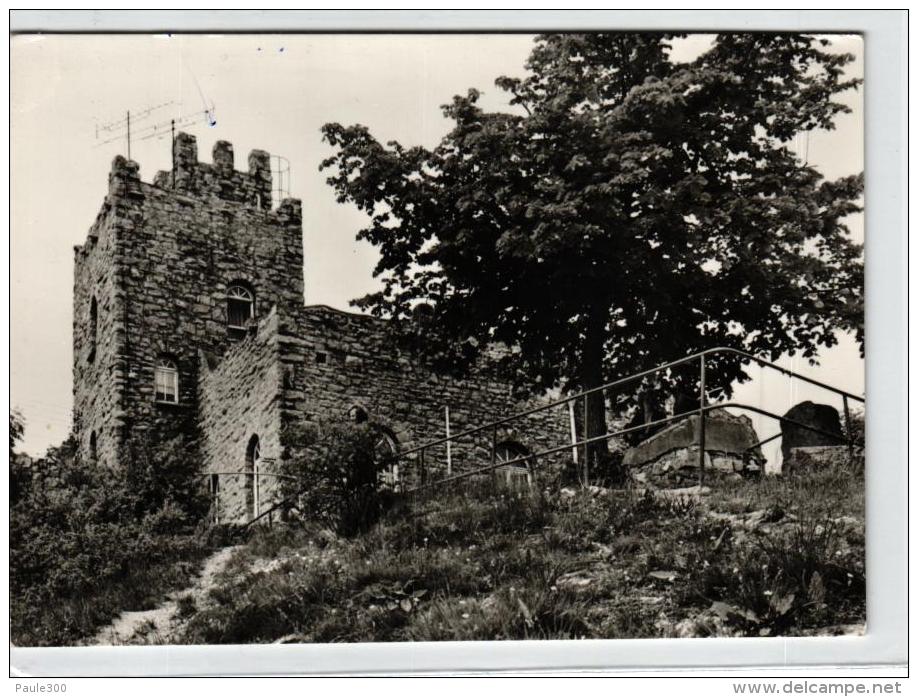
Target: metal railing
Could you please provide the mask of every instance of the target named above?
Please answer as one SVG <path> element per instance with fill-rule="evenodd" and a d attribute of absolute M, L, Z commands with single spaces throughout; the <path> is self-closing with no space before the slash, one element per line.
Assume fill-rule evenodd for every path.
<path fill-rule="evenodd" d="M 590 446 L 604 441 L 667 424 L 694 416 L 699 418 L 698 444 L 699 448 L 699 484 L 704 485 L 706 420 L 710 411 L 730 408 L 750 411 L 788 425 L 819 434 L 827 438 L 846 442 L 850 454 L 854 453 L 851 426 L 850 399 L 863 404 L 864 398 L 795 372 L 737 349 L 722 347 L 711 349 L 615 380 L 611 382 L 449 435 L 426 442 L 395 454 L 394 463 L 400 463 L 416 455 L 421 480 L 420 485 L 400 490 L 406 494 L 415 494 L 513 465 L 525 465 L 531 470 L 538 458 L 583 448 L 584 460 L 583 484 L 589 486 Z M 777 414 L 756 406 L 732 401 L 708 403 L 705 387 L 707 358 L 714 354 L 732 354 L 790 377 L 801 380 L 842 397 L 846 428 L 843 440 L 836 433 Z M 699 407 L 676 414 L 592 436 L 588 434 L 587 401 L 590 395 L 601 393 L 695 361 L 698 365 Z M 547 448 L 504 460 L 497 460 L 498 436 L 501 427 L 541 412 L 583 400 L 585 436 L 558 446 Z M 490 464 L 446 476 L 431 482 L 426 481 L 425 456 L 431 449 L 484 433 L 489 433 L 490 447 Z M 306 491 L 304 487 L 282 500 L 268 501 L 266 510 L 261 510 L 238 529 L 244 530 L 267 518 L 271 518 L 274 512 L 291 505 Z M 204 473 L 203 477 L 218 476 L 270 477 L 292 481 L 301 481 L 295 476 L 260 471 L 243 470 Z M 782 436 L 781 431 L 748 447 L 745 452 L 751 451 Z"/>
<path fill-rule="evenodd" d="M 850 400 L 866 403 L 862 397 L 782 367 L 774 363 L 737 349 L 726 347 L 716 347 L 633 374 L 596 387 L 447 436 L 430 441 L 398 453 L 397 461 L 401 462 L 412 456 L 417 455 L 420 485 L 407 490 L 406 493 L 415 493 L 506 467 L 524 463 L 528 466 L 539 458 L 583 447 L 583 482 L 589 486 L 590 445 L 697 415 L 699 419 L 699 483 L 703 486 L 705 475 L 705 459 L 706 417 L 709 411 L 730 408 L 751 411 L 778 421 L 840 441 L 838 434 L 776 414 L 756 406 L 734 402 L 708 404 L 706 390 L 706 366 L 708 357 L 717 354 L 731 354 L 739 357 L 745 362 L 753 362 L 789 377 L 801 380 L 842 397 L 846 428 L 844 441 L 848 445 L 849 455 L 853 454 L 853 442 L 851 432 Z M 605 392 L 696 361 L 699 366 L 699 408 L 638 425 L 590 436 L 588 416 L 590 396 L 599 393 L 604 397 Z M 507 460 L 497 461 L 498 432 L 501 427 L 541 412 L 583 400 L 584 437 L 560 446 L 545 449 Z M 427 483 L 425 456 L 430 449 L 490 431 L 490 464 L 450 476 Z M 747 451 L 778 438 L 780 433 L 757 443 Z"/>
<path fill-rule="evenodd" d="M 295 476 L 278 473 L 248 470 L 238 470 L 234 471 L 216 471 L 201 473 L 198 478 L 213 481 L 213 477 L 242 477 L 252 481 L 253 508 L 253 518 L 242 526 L 244 528 L 269 515 L 277 508 L 276 501 L 269 495 L 269 499 L 264 503 L 269 507 L 265 510 L 261 511 L 261 487 L 257 485 L 257 478 L 265 477 L 297 482 L 302 481 Z M 207 518 L 216 520 L 215 514 L 219 515 L 221 502 L 220 497 L 221 488 L 218 486 L 210 490 L 211 502 Z M 259 505 L 253 505 L 256 499 Z"/>

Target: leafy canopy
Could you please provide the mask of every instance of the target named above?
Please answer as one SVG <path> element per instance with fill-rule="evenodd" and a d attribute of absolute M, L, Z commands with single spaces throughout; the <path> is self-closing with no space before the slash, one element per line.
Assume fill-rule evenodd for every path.
<path fill-rule="evenodd" d="M 862 343 L 862 249 L 851 241 L 845 218 L 860 210 L 861 175 L 829 181 L 794 154 L 792 140 L 798 132 L 832 128 L 835 116 L 848 110 L 836 97 L 859 83 L 843 73 L 852 56 L 830 52 L 827 40 L 802 35 L 722 34 L 694 60 L 673 60 L 671 34 L 552 34 L 537 38 L 523 78 L 500 77 L 495 83 L 510 96 L 511 112 L 484 112 L 474 88 L 442 108 L 453 127 L 435 149 L 379 143 L 363 125 L 325 124 L 322 134 L 336 152 L 322 163 L 340 202 L 351 202 L 369 215 L 369 223 L 357 236 L 379 248 L 382 290 L 355 301 L 356 306 L 403 323 L 418 302 L 430 305 L 428 349 L 451 365 L 466 362 L 495 341 L 512 348 L 502 359 L 531 384 L 589 387 L 610 376 L 627 374 L 713 346 L 726 345 L 773 358 L 790 351 L 815 360 L 818 348 L 836 343 L 835 330 L 852 330 Z M 745 373 L 736 358 L 726 358 L 710 368 L 708 385 L 725 390 Z"/>

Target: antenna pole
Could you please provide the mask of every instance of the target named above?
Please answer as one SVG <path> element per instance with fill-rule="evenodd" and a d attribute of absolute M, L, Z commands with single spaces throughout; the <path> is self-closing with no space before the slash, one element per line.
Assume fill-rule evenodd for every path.
<path fill-rule="evenodd" d="M 131 148 L 130 125 L 130 112 L 128 109 L 126 118 L 127 128 L 127 157 L 129 161 L 131 158 Z"/>

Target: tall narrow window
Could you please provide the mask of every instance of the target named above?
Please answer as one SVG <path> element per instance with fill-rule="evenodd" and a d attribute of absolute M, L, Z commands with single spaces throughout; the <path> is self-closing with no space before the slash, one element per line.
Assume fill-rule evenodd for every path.
<path fill-rule="evenodd" d="M 231 330 L 244 331 L 248 323 L 255 315 L 255 299 L 254 294 L 248 287 L 238 284 L 230 286 L 228 290 L 227 297 L 227 325 Z"/>
<path fill-rule="evenodd" d="M 179 386 L 178 367 L 174 360 L 163 358 L 158 361 L 155 371 L 155 397 L 156 401 L 161 402 L 177 404 L 179 400 Z"/>
<path fill-rule="evenodd" d="M 89 456 L 91 462 L 97 462 L 97 435 L 95 431 L 92 431 L 90 435 L 89 442 Z"/>
<path fill-rule="evenodd" d="M 98 309 L 96 297 L 92 297 L 90 305 L 89 318 L 89 325 L 88 350 L 87 359 L 90 363 L 94 361 L 96 350 L 98 322 Z"/>
<path fill-rule="evenodd" d="M 246 474 L 245 489 L 246 506 L 248 510 L 249 520 L 257 518 L 260 513 L 260 484 L 259 480 L 261 456 L 260 451 L 260 442 L 257 435 L 253 435 L 248 444 L 246 451 L 246 459 L 245 470 Z"/>

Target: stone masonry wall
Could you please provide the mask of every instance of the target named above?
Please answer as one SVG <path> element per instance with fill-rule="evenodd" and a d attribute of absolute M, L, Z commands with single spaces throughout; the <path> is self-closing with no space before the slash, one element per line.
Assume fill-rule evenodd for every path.
<path fill-rule="evenodd" d="M 522 402 L 512 398 L 510 386 L 481 371 L 461 380 L 437 374 L 413 356 L 400 352 L 387 331 L 385 320 L 318 307 L 304 307 L 294 318 L 281 318 L 280 355 L 284 365 L 286 389 L 283 404 L 285 424 L 305 420 L 347 419 L 349 410 L 356 406 L 365 411 L 371 421 L 383 427 L 397 442 L 399 450 L 408 450 L 415 446 L 445 436 L 445 406 L 450 409 L 452 435 L 541 403 L 538 399 Z M 567 408 L 561 405 L 499 428 L 497 442 L 516 441 L 533 452 L 570 442 Z M 487 431 L 452 444 L 453 473 L 489 463 L 492 434 Z M 425 464 L 430 479 L 445 475 L 446 446 L 439 446 L 426 453 Z M 416 456 L 408 468 L 404 462 L 399 477 L 407 483 L 417 482 L 419 475 Z M 536 477 L 557 465 L 568 455 L 564 453 L 538 461 Z"/>
<path fill-rule="evenodd" d="M 118 443 L 109 444 L 111 430 L 104 425 L 115 419 L 120 444 L 132 434 L 140 436 L 145 431 L 163 439 L 177 433 L 194 434 L 200 349 L 219 356 L 235 341 L 227 330 L 227 288 L 236 281 L 248 285 L 255 293 L 256 316 L 263 316 L 273 305 L 300 306 L 303 298 L 302 212 L 299 200 L 285 199 L 275 210 L 270 209 L 270 168 L 267 154 L 256 150 L 249 156 L 249 173 L 234 171 L 231 145 L 220 141 L 214 146 L 213 164 L 197 163 L 194 137 L 179 133 L 174 146 L 175 170 L 157 175 L 153 185 L 141 181 L 137 165 L 118 156 L 113 163 L 108 194 L 97 227 L 106 234 L 78 249 L 75 282 L 74 363 L 75 405 L 74 426 L 81 443 L 88 443 L 90 430 L 97 422 L 103 431 L 98 446 L 113 463 L 117 462 Z M 112 355 L 89 370 L 79 355 L 85 352 L 88 304 L 92 287 L 105 298 L 99 305 L 99 349 L 111 347 Z M 180 404 L 157 403 L 154 398 L 154 368 L 161 356 L 174 360 L 179 366 Z"/>
<path fill-rule="evenodd" d="M 254 509 L 254 478 L 250 475 L 219 474 L 252 470 L 247 458 L 253 437 L 257 437 L 261 455 L 259 472 L 266 475 L 276 473 L 281 451 L 280 443 L 282 375 L 277 346 L 277 313 L 272 311 L 250 334 L 231 349 L 211 369 L 208 358 L 203 356 L 198 388 L 199 399 L 200 450 L 204 472 L 217 474 L 218 490 L 213 498 L 217 520 L 221 522 L 243 522 L 251 519 Z M 259 510 L 264 511 L 274 502 L 277 491 L 277 478 L 261 475 L 258 479 Z M 211 482 L 211 494 L 215 493 Z"/>
<path fill-rule="evenodd" d="M 74 247 L 73 332 L 73 397 L 74 428 L 82 457 L 90 458 L 90 439 L 95 433 L 97 458 L 101 465 L 114 465 L 117 461 L 122 426 L 120 388 L 124 380 L 122 354 L 124 335 L 120 328 L 124 305 L 123 295 L 120 291 L 119 267 L 116 261 L 120 244 L 117 220 L 122 211 L 114 210 L 112 201 L 106 201 L 90 230 L 85 245 Z M 94 297 L 97 309 L 94 341 L 90 307 Z"/>

